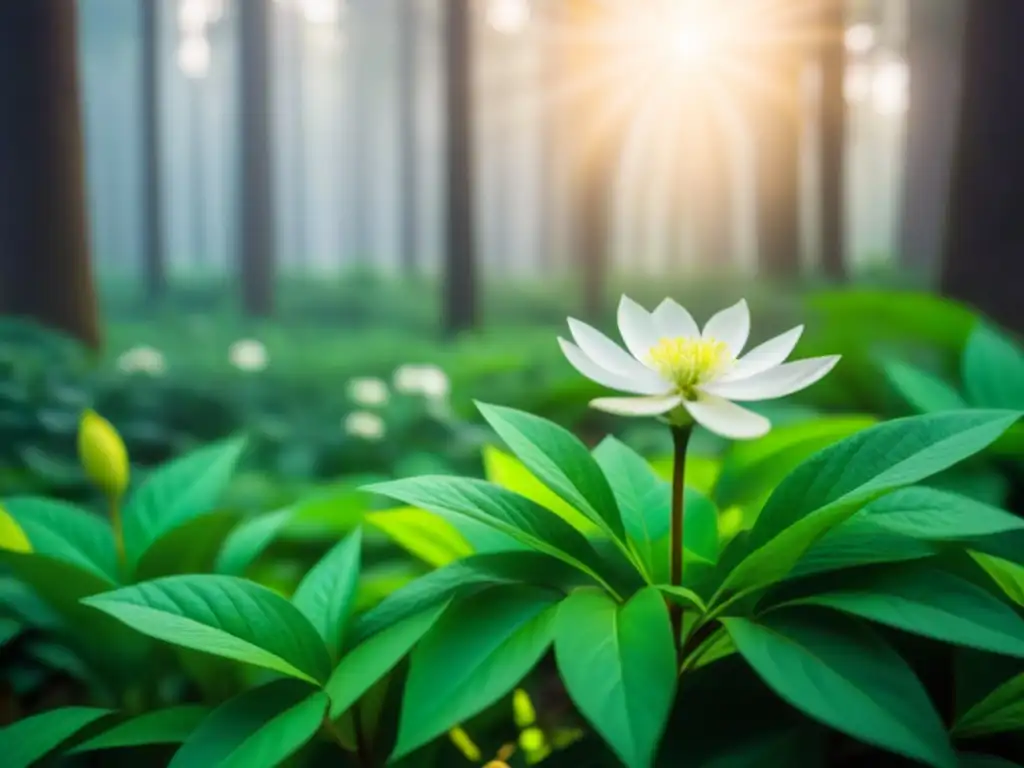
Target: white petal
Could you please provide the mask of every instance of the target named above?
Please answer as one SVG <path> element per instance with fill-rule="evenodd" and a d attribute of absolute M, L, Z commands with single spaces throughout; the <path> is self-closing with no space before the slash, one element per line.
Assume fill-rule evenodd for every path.
<path fill-rule="evenodd" d="M 627 378 L 640 388 L 633 390 L 647 394 L 663 394 L 671 389 L 670 385 L 656 372 L 637 360 L 606 336 L 590 326 L 569 317 L 568 322 L 574 338 L 580 350 L 594 362 L 608 371 Z"/>
<path fill-rule="evenodd" d="M 734 381 L 752 376 L 782 364 L 795 348 L 805 327 L 801 325 L 767 341 L 745 354 L 730 371 L 720 377 L 719 381 Z"/>
<path fill-rule="evenodd" d="M 564 339 L 558 339 L 563 352 L 571 364 L 584 376 L 604 386 L 626 392 L 644 395 L 663 395 L 669 390 L 669 386 L 663 383 L 656 389 L 633 380 L 626 376 L 609 371 L 596 363 L 577 347 Z"/>
<path fill-rule="evenodd" d="M 784 364 L 742 380 L 728 382 L 718 381 L 705 385 L 702 389 L 706 392 L 733 400 L 744 401 L 767 400 L 785 396 L 809 387 L 829 373 L 839 360 L 839 355 L 802 360 Z"/>
<path fill-rule="evenodd" d="M 657 416 L 668 412 L 680 405 L 683 400 L 680 396 L 673 395 L 669 396 L 630 398 L 599 398 L 590 402 L 592 408 L 616 415 L 641 417 L 648 416 Z"/>
<path fill-rule="evenodd" d="M 719 312 L 710 318 L 703 330 L 703 339 L 713 338 L 725 343 L 734 357 L 738 357 L 746 343 L 748 339 L 750 328 L 750 318 L 748 304 L 742 299 L 734 305 Z"/>
<path fill-rule="evenodd" d="M 632 355 L 641 362 L 645 362 L 650 349 L 658 343 L 659 336 L 652 317 L 644 308 L 624 295 L 620 302 L 618 312 L 618 322 L 619 330 L 627 347 Z"/>
<path fill-rule="evenodd" d="M 767 418 L 722 398 L 704 394 L 697 402 L 684 401 L 684 405 L 695 420 L 708 430 L 727 438 L 739 440 L 759 438 L 768 433 L 772 424 Z"/>
<path fill-rule="evenodd" d="M 700 337 L 700 330 L 692 315 L 684 308 L 672 299 L 666 299 L 653 311 L 652 316 L 656 329 L 661 336 L 672 338 L 678 337 L 695 338 Z"/>

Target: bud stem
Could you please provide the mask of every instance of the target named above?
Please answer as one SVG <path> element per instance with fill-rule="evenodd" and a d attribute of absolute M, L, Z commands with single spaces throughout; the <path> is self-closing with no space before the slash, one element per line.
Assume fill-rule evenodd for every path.
<path fill-rule="evenodd" d="M 109 505 L 109 515 L 114 538 L 118 561 L 119 565 L 124 566 L 126 562 L 126 555 L 124 542 L 122 521 L 119 497 L 113 496 L 108 497 Z"/>
<path fill-rule="evenodd" d="M 689 424 L 684 426 L 671 426 L 674 447 L 670 527 L 670 584 L 674 586 L 682 586 L 684 540 L 684 512 L 685 462 L 687 449 L 693 426 Z M 670 601 L 669 608 L 675 647 L 679 649 L 682 633 L 682 608 L 676 601 Z"/>

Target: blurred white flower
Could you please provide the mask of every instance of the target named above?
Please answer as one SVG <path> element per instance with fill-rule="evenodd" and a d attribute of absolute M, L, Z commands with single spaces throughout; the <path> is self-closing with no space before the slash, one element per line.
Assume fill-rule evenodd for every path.
<path fill-rule="evenodd" d="M 433 400 L 444 399 L 450 392 L 450 382 L 444 371 L 435 365 L 418 365 L 406 364 L 397 369 L 394 375 L 394 385 L 396 390 L 404 394 L 418 394 Z"/>
<path fill-rule="evenodd" d="M 228 354 L 230 363 L 240 370 L 247 372 L 256 372 L 264 370 L 269 362 L 268 354 L 265 346 L 257 340 L 243 339 L 232 344 Z"/>
<path fill-rule="evenodd" d="M 344 421 L 344 429 L 349 435 L 375 441 L 383 438 L 386 430 L 384 421 L 380 416 L 374 413 L 365 411 L 356 411 L 349 414 Z"/>
<path fill-rule="evenodd" d="M 130 349 L 120 355 L 117 361 L 117 366 L 122 372 L 130 374 L 135 373 L 143 373 L 153 376 L 162 375 L 166 369 L 166 362 L 163 354 L 155 348 L 147 346 L 138 346 Z"/>
<path fill-rule="evenodd" d="M 715 314 L 701 330 L 688 311 L 668 298 L 652 313 L 624 296 L 618 308 L 618 326 L 628 352 L 602 333 L 572 318 L 568 321 L 576 345 L 559 338 L 565 356 L 581 374 L 604 386 L 639 396 L 597 399 L 590 404 L 598 410 L 625 416 L 665 416 L 675 424 L 696 422 L 713 432 L 731 439 L 754 439 L 770 431 L 770 420 L 733 402 L 773 400 L 807 388 L 825 376 L 840 361 L 837 355 L 787 362 L 804 329 L 799 326 L 740 356 L 750 333 L 750 315 L 744 300 Z"/>
<path fill-rule="evenodd" d="M 379 406 L 387 403 L 389 396 L 388 386 L 383 380 L 373 377 L 361 377 L 352 379 L 348 386 L 348 396 L 356 403 L 366 406 Z"/>

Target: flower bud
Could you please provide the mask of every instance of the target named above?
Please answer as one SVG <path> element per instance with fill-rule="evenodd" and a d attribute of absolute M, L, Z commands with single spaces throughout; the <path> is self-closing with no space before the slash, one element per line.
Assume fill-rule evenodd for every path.
<path fill-rule="evenodd" d="M 92 410 L 86 410 L 83 415 L 79 425 L 78 446 L 80 461 L 90 480 L 112 500 L 117 500 L 122 497 L 129 483 L 130 469 L 126 448 L 121 437 L 116 430 L 108 421 Z"/>
<path fill-rule="evenodd" d="M 32 546 L 21 527 L 9 513 L 0 506 L 0 550 L 22 553 L 32 553 Z"/>

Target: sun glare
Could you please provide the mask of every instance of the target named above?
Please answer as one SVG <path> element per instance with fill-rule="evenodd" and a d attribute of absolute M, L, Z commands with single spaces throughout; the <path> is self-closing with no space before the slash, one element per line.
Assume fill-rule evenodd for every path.
<path fill-rule="evenodd" d="M 674 33 L 669 43 L 674 54 L 679 63 L 689 66 L 702 64 L 708 59 L 713 50 L 712 40 L 708 31 L 703 25 L 690 23 Z"/>

